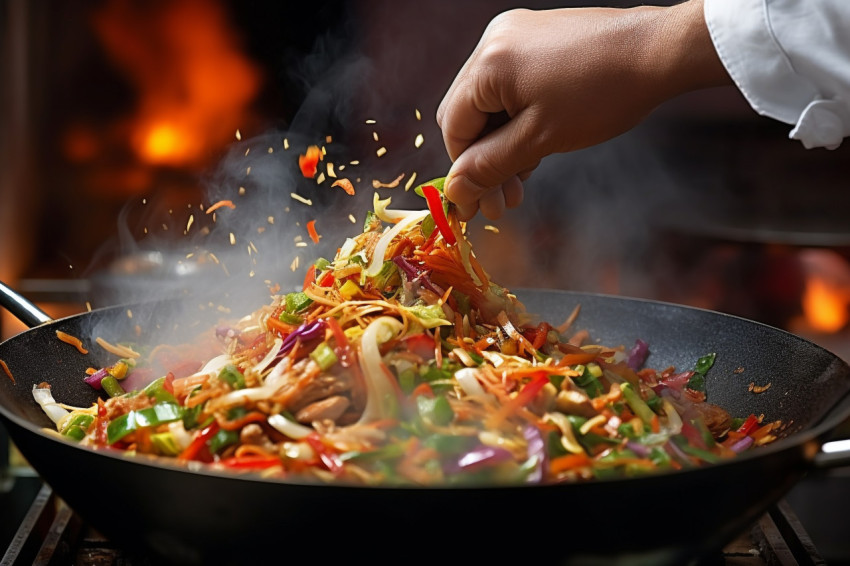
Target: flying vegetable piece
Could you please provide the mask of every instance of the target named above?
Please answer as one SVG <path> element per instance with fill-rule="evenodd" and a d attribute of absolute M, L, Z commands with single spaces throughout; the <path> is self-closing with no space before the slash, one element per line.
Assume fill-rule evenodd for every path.
<path fill-rule="evenodd" d="M 349 179 L 345 178 L 341 178 L 333 182 L 332 187 L 336 187 L 338 186 L 342 188 L 348 195 L 355 195 L 355 189 L 353 185 Z"/>
<path fill-rule="evenodd" d="M 318 146 L 314 145 L 310 145 L 307 149 L 305 154 L 299 155 L 299 167 L 303 176 L 307 178 L 314 178 L 316 175 L 318 167 L 318 163 L 322 158 L 322 153 Z"/>

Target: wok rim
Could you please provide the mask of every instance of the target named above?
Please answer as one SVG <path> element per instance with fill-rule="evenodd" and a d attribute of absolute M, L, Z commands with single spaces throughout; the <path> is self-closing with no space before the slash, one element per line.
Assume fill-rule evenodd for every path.
<path fill-rule="evenodd" d="M 302 487 L 330 488 L 342 490 L 369 490 L 440 492 L 467 491 L 493 491 L 542 489 L 553 490 L 572 489 L 590 484 L 630 483 L 636 485 L 671 476 L 698 475 L 716 470 L 725 470 L 751 460 L 765 458 L 777 453 L 799 449 L 808 444 L 818 448 L 805 455 L 806 468 L 811 468 L 816 455 L 823 454 L 821 448 L 827 435 L 840 424 L 850 418 L 850 404 L 832 415 L 850 396 L 849 390 L 826 408 L 826 417 L 813 426 L 795 432 L 768 444 L 716 463 L 687 469 L 660 471 L 638 476 L 596 479 L 585 481 L 542 484 L 442 485 L 425 486 L 403 485 L 364 485 L 341 482 L 297 481 L 290 478 L 265 478 L 254 472 L 235 473 L 214 469 L 206 464 L 194 463 L 179 465 L 164 457 L 128 453 L 118 450 L 82 446 L 9 411 L 4 405 L 0 403 L 0 417 L 19 428 L 52 441 L 64 443 L 67 447 L 123 462 L 154 468 L 224 479 Z M 829 350 L 796 334 L 770 325 L 728 313 L 653 299 L 547 288 L 523 288 L 512 289 L 510 293 L 520 299 L 523 292 L 532 292 L 552 295 L 556 294 L 634 304 L 638 303 L 699 313 L 703 315 L 735 320 L 776 333 L 810 348 L 814 347 L 850 373 L 850 364 Z M 34 329 L 57 325 L 72 319 L 87 318 L 109 311 L 118 311 L 163 303 L 170 299 L 163 299 L 134 303 L 127 303 L 103 307 L 51 320 L 28 329 L 1 342 L 0 348 Z"/>

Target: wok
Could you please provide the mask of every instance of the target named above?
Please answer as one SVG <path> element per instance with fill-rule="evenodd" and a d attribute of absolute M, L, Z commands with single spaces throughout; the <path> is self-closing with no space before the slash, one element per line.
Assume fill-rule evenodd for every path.
<path fill-rule="evenodd" d="M 631 345 L 638 336 L 651 344 L 648 366 L 690 368 L 699 356 L 716 351 L 717 359 L 707 378 L 708 399 L 737 416 L 763 413 L 768 420 L 780 419 L 787 425 L 780 440 L 727 462 L 703 468 L 642 477 L 545 486 L 408 488 L 302 484 L 186 468 L 78 446 L 41 430 L 52 425 L 32 399 L 32 385 L 48 380 L 58 401 L 85 406 L 95 401 L 95 392 L 81 381 L 87 367 L 98 365 L 95 347 L 86 356 L 56 338 L 56 329 L 81 337 L 89 336 L 93 324 L 109 323 L 112 341 L 134 336 L 138 324 L 153 342 L 174 305 L 168 301 L 134 305 L 129 319 L 127 306 L 110 307 L 54 321 L 8 288 L 2 295 L 4 304 L 32 328 L 0 344 L 0 358 L 8 364 L 16 382 L 0 375 L 0 415 L 17 447 L 54 492 L 94 528 L 129 549 L 181 564 L 247 563 L 298 556 L 322 563 L 358 557 L 380 563 L 448 563 L 521 560 L 541 564 L 683 564 L 721 549 L 751 525 L 826 455 L 819 449 L 832 430 L 850 416 L 850 367 L 830 352 L 784 331 L 728 315 L 654 301 L 541 289 L 516 291 L 529 310 L 557 324 L 581 303 L 581 312 L 576 325 L 604 343 Z M 747 390 L 749 382 L 771 387 L 758 395 Z"/>

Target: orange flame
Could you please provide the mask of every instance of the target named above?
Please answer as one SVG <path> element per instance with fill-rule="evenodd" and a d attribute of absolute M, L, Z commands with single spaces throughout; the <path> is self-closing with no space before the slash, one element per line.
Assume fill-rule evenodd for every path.
<path fill-rule="evenodd" d="M 844 328 L 850 319 L 848 315 L 848 306 L 850 306 L 850 290 L 834 286 L 824 279 L 817 277 L 811 277 L 806 282 L 804 294 L 802 298 L 802 306 L 804 315 L 811 328 L 817 331 L 827 333 L 834 333 Z"/>
<path fill-rule="evenodd" d="M 828 250 L 807 250 L 801 254 L 806 273 L 806 284 L 801 302 L 804 317 L 809 326 L 814 330 L 825 333 L 834 333 L 843 329 L 850 321 L 850 264 L 836 253 Z"/>
<path fill-rule="evenodd" d="M 111 0 L 95 15 L 94 26 L 109 55 L 136 88 L 138 104 L 130 123 L 130 142 L 139 159 L 148 164 L 178 166 L 199 164 L 214 150 L 228 143 L 237 129 L 245 123 L 247 108 L 259 89 L 260 71 L 239 51 L 237 36 L 227 24 L 226 10 L 214 0 L 181 0 L 163 3 L 134 2 L 126 0 Z"/>

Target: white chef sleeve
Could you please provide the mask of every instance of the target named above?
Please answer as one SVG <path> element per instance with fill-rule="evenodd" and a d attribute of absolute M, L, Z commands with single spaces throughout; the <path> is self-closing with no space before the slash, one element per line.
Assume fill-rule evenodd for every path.
<path fill-rule="evenodd" d="M 704 14 L 708 28 L 720 59 L 739 89 L 756 112 L 794 126 L 788 137 L 801 141 L 806 148 L 822 147 L 836 149 L 844 137 L 850 136 L 850 0 L 704 0 Z"/>

